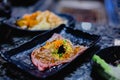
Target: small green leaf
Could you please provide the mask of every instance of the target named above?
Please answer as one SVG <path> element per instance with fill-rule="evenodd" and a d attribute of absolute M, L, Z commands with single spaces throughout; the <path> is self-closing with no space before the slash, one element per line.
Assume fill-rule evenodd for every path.
<path fill-rule="evenodd" d="M 63 56 L 62 52 L 60 55 L 59 53 L 59 57 L 62 57 Z"/>

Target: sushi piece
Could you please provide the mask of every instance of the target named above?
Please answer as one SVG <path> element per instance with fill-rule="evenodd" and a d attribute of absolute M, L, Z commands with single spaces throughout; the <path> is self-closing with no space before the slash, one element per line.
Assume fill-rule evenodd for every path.
<path fill-rule="evenodd" d="M 71 61 L 77 57 L 79 55 L 83 53 L 81 52 L 83 52 L 88 48 L 83 46 L 77 45 L 73 45 L 70 40 L 64 38 L 60 35 L 55 33 L 45 44 L 45 45 L 39 48 L 34 50 L 31 55 L 31 58 L 34 65 L 41 71 L 45 71 L 47 69 L 51 68 L 51 67 L 66 63 Z"/>

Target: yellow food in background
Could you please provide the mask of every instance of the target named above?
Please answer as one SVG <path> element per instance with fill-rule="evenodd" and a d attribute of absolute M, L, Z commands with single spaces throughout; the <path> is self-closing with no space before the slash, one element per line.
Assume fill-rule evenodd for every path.
<path fill-rule="evenodd" d="M 24 29 L 35 30 L 45 30 L 52 29 L 60 25 L 60 24 L 64 24 L 64 21 L 58 16 L 51 12 L 47 10 L 48 11 L 42 11 L 44 12 L 38 11 L 31 14 L 26 14 L 20 19 L 16 21 L 16 24 L 20 27 Z"/>

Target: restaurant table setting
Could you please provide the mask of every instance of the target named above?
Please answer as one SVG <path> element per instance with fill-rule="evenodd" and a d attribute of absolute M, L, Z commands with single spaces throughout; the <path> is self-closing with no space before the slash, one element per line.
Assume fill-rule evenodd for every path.
<path fill-rule="evenodd" d="M 53 79 L 60 80 L 97 80 L 106 79 L 106 76 L 99 76 L 101 74 L 96 74 L 97 72 L 96 66 L 101 65 L 106 69 L 102 64 L 101 62 L 103 61 L 105 65 L 110 66 L 108 65 L 112 62 L 106 61 L 106 59 L 103 54 L 102 56 L 101 50 L 107 49 L 109 46 L 117 51 L 115 47 L 119 47 L 120 43 L 120 26 L 111 26 L 107 24 L 97 24 L 97 23 L 81 21 L 81 22 L 76 20 L 76 19 L 73 15 L 66 13 L 59 13 L 52 11 L 48 10 L 44 10 L 45 7 L 42 6 L 42 4 L 50 4 L 50 2 L 45 3 L 44 0 L 32 0 L 33 3 L 28 3 L 26 0 L 24 4 L 18 4 L 22 1 L 20 0 L 16 3 L 14 3 L 14 0 L 10 0 L 10 2 L 9 9 L 5 16 L 1 16 L 0 17 L 0 80 L 43 80 L 55 80 Z M 50 64 L 46 67 L 41 64 L 39 64 L 40 62 L 35 59 L 34 55 L 37 50 L 41 50 L 46 48 L 43 48 L 49 46 L 56 43 L 59 47 L 56 53 L 52 53 L 52 56 L 57 59 L 65 59 L 60 57 L 62 56 L 62 57 L 67 53 L 67 49 L 69 48 L 70 50 L 70 45 L 72 45 L 73 50 L 79 48 L 80 48 L 81 52 L 77 52 L 74 58 L 72 58 L 62 62 L 58 61 L 60 63 L 54 64 Z M 38 28 L 37 24 L 34 25 L 34 18 L 39 19 L 37 18 L 41 18 L 41 23 L 38 23 L 39 26 L 43 26 L 43 27 L 51 25 L 49 22 L 49 24 L 45 22 L 45 18 L 46 16 L 44 14 L 48 15 L 47 22 L 51 16 L 61 22 L 56 27 L 48 29 L 44 28 Z M 33 24 L 28 24 L 28 26 L 24 23 L 26 19 L 26 21 L 31 21 L 28 19 L 33 19 Z M 110 75 L 113 80 L 120 77 L 119 74 L 117 77 L 112 74 L 110 74 Z M 120 62 L 119 61 L 119 52 L 118 52 L 114 52 L 117 53 L 118 67 Z M 57 38 L 59 42 L 59 37 L 63 42 L 62 41 L 60 45 L 58 45 L 57 40 Z M 103 59 L 105 59 L 101 61 L 100 57 Z M 45 16 L 40 16 L 40 14 L 44 15 Z M 37 30 L 31 30 L 33 29 L 39 29 Z M 68 48 L 66 48 L 65 45 L 67 45 L 67 46 Z M 103 53 L 106 54 L 106 51 Z M 49 55 L 44 55 L 47 56 L 51 56 Z M 4 6 L 0 4 L 0 6 Z M 2 12 L 1 8 L 0 12 Z M 110 55 L 106 55 L 107 57 Z M 114 62 L 116 63 L 116 59 Z M 10 15 L 6 16 L 8 14 Z M 113 53 L 110 54 L 113 55 Z M 42 51 L 41 54 L 42 56 Z M 100 77 L 99 79 L 98 76 Z"/>

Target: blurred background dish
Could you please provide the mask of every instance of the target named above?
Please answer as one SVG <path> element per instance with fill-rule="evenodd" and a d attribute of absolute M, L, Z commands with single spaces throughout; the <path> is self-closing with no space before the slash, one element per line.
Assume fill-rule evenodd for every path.
<path fill-rule="evenodd" d="M 15 6 L 29 6 L 34 4 L 39 0 L 9 0 L 12 5 Z"/>
<path fill-rule="evenodd" d="M 17 19 L 18 18 L 11 17 L 10 19 L 3 21 L 4 29 L 8 30 L 12 30 L 12 31 L 11 35 L 12 33 L 16 35 L 19 34 L 17 35 L 27 34 L 25 35 L 34 34 L 38 34 L 42 33 L 46 31 L 50 31 L 48 30 L 31 30 L 23 29 L 19 27 L 15 24 Z M 64 14 L 56 14 L 59 16 L 64 20 L 66 20 L 64 21 L 68 23 L 64 24 L 65 25 L 68 27 L 74 27 L 75 23 L 75 22 L 74 18 L 70 15 Z M 63 25 L 62 24 L 62 26 L 63 26 Z M 58 25 L 58 27 L 59 27 L 59 26 Z M 56 28 L 57 28 L 57 27 L 56 26 Z M 52 30 L 52 29 L 51 28 L 51 30 Z"/>
<path fill-rule="evenodd" d="M 35 31 L 40 30 L 49 30 L 53 29 L 62 24 L 67 24 L 67 20 L 64 19 L 59 16 L 48 10 L 42 11 L 39 10 L 39 11 L 34 12 L 30 14 L 24 14 L 20 19 L 16 20 L 15 25 L 22 29 L 32 30 L 30 31 L 37 30 Z"/>

